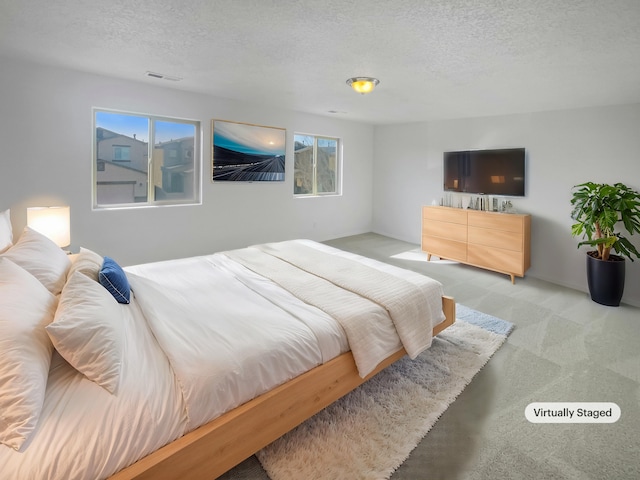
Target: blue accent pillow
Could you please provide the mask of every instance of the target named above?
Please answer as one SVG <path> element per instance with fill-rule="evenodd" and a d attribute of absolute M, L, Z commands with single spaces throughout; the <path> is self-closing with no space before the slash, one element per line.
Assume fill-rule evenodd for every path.
<path fill-rule="evenodd" d="M 98 275 L 100 284 L 108 290 L 119 303 L 126 304 L 130 304 L 130 286 L 125 273 L 121 267 L 111 258 L 105 256 L 103 263 Z"/>

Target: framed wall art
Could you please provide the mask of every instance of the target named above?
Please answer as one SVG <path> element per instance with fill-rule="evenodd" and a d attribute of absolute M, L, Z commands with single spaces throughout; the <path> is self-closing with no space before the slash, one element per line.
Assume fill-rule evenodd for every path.
<path fill-rule="evenodd" d="M 261 181 L 285 181 L 286 129 L 213 119 L 212 124 L 212 181 L 242 181 L 246 182 Z"/>

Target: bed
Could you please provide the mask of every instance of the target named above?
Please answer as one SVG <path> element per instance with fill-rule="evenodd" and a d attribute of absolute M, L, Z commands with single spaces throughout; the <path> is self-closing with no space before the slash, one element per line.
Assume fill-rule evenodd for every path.
<path fill-rule="evenodd" d="M 208 255 L 127 267 L 123 271 L 113 260 L 84 248 L 70 260 L 49 240 L 27 227 L 16 242 L 0 228 L 0 390 L 0 470 L 6 479 L 141 478 L 215 478 L 408 353 L 412 357 L 430 346 L 432 336 L 455 321 L 455 302 L 443 294 L 441 284 L 422 275 L 306 240 L 273 243 Z"/>

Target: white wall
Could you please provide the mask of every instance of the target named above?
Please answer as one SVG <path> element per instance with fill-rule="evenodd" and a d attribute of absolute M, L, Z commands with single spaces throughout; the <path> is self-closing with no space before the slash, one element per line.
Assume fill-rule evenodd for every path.
<path fill-rule="evenodd" d="M 130 82 L 2 58 L 0 77 L 0 211 L 11 207 L 14 230 L 19 234 L 26 223 L 26 207 L 64 204 L 71 205 L 72 251 L 82 246 L 112 257 L 124 265 L 207 253 L 254 243 L 300 237 L 322 240 L 370 231 L 372 216 L 372 182 L 373 126 L 241 103 L 157 86 L 150 82 Z M 91 211 L 92 126 L 92 106 L 199 120 L 202 126 L 203 140 L 203 204 L 198 206 L 162 207 L 107 211 Z M 287 128 L 286 181 L 277 183 L 211 183 L 210 120 L 213 118 Z M 298 131 L 342 138 L 344 150 L 343 195 L 334 197 L 293 199 L 293 133 Z"/>
<path fill-rule="evenodd" d="M 444 151 L 455 150 L 512 147 L 525 147 L 527 151 L 526 197 L 512 200 L 518 211 L 532 214 L 532 266 L 527 275 L 586 291 L 584 249 L 577 250 L 577 240 L 570 235 L 571 186 L 587 181 L 606 183 L 621 182 L 640 190 L 640 105 L 622 106 L 431 122 L 376 127 L 374 145 L 374 215 L 373 228 L 377 233 L 420 244 L 421 206 L 442 198 L 442 155 Z M 627 275 L 623 302 L 640 306 L 640 261 L 627 262 Z M 640 249 L 640 235 L 631 239 Z"/>
<path fill-rule="evenodd" d="M 570 186 L 584 181 L 623 182 L 640 189 L 640 105 L 608 107 L 495 117 L 430 122 L 376 127 L 342 120 L 275 109 L 159 87 L 152 83 L 130 82 L 2 58 L 0 86 L 0 211 L 11 207 L 14 229 L 19 233 L 26 223 L 26 207 L 68 203 L 72 212 L 72 251 L 84 246 L 128 264 L 207 253 L 254 243 L 299 237 L 321 240 L 370 231 L 416 243 L 420 243 L 420 207 L 442 197 L 442 151 L 449 150 L 523 146 L 528 152 L 527 197 L 513 201 L 518 210 L 532 214 L 532 266 L 528 275 L 586 291 L 584 255 L 570 234 Z M 107 211 L 91 211 L 92 106 L 201 120 L 203 131 L 203 204 L 198 206 L 168 207 Z M 210 183 L 210 118 L 217 118 L 286 128 L 288 137 L 285 183 Z M 294 199 L 292 195 L 293 131 L 342 137 L 344 144 L 344 193 L 341 197 Z M 640 306 L 640 261 L 627 262 L 627 282 L 623 301 Z"/>

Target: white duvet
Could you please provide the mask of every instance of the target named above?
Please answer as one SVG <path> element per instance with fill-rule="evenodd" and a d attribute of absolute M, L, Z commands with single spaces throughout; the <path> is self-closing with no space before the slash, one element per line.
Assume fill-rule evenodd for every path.
<path fill-rule="evenodd" d="M 168 357 L 183 390 L 190 430 L 349 349 L 344 334 L 336 323 L 324 313 L 301 302 L 272 283 L 236 264 L 223 255 L 216 255 L 158 263 L 130 269 L 130 283 L 143 309 L 155 336 Z"/>
<path fill-rule="evenodd" d="M 52 365 L 41 421 L 30 445 L 20 453 L 0 444 L 0 478 L 23 480 L 105 478 L 158 448 L 227 411 L 348 350 L 349 346 L 344 328 L 325 312 L 302 301 L 272 281 L 251 271 L 222 253 L 142 265 L 125 268 L 134 294 L 125 328 L 126 339 L 121 384 L 116 396 L 84 378 L 57 355 Z M 355 260 L 418 284 L 425 283 L 421 275 L 309 241 L 300 241 L 303 245 Z M 370 328 L 376 333 L 376 353 L 387 357 L 403 346 L 388 315 Z M 435 325 L 444 319 L 441 310 L 442 285 L 434 281 L 432 294 L 437 300 L 431 324 Z"/>
<path fill-rule="evenodd" d="M 330 251 L 323 251 L 312 245 L 307 245 L 298 240 L 259 245 L 225 253 L 229 257 L 250 269 L 272 280 L 308 304 L 316 306 L 336 320 L 344 329 L 360 375 L 363 379 L 383 360 L 387 357 L 389 352 L 380 349 L 380 340 L 389 337 L 398 337 L 411 359 L 431 345 L 433 327 L 442 315 L 441 300 L 442 290 L 439 283 L 426 277 L 408 280 L 403 276 L 364 264 L 360 261 L 342 257 Z M 388 335 L 380 335 L 377 330 L 381 326 L 390 330 Z"/>

